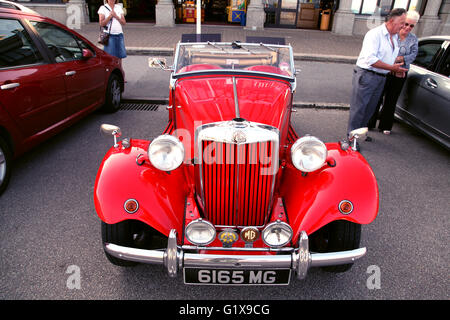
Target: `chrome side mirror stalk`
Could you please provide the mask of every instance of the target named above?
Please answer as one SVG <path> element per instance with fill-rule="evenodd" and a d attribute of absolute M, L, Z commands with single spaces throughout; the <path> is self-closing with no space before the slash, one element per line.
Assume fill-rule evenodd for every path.
<path fill-rule="evenodd" d="M 365 128 L 354 129 L 356 130 L 351 131 L 349 136 L 348 139 L 352 145 L 352 149 L 353 151 L 357 151 L 356 143 L 359 138 L 364 138 L 369 130 L 367 127 L 363 127 Z"/>
<path fill-rule="evenodd" d="M 352 150 L 357 151 L 357 145 L 356 147 L 357 139 L 361 138 L 365 138 L 366 134 L 367 136 L 368 128 L 366 127 L 362 127 L 364 128 L 359 128 L 354 130 L 350 132 L 349 138 L 349 142 L 352 143 Z"/>
<path fill-rule="evenodd" d="M 117 138 L 118 138 L 122 135 L 121 130 L 118 126 L 107 124 L 102 124 L 100 128 L 101 132 L 106 135 L 108 136 L 112 135 L 114 138 L 114 146 L 115 148 L 119 147 Z"/>
<path fill-rule="evenodd" d="M 341 147 L 341 149 L 345 151 L 346 150 L 351 146 L 352 150 L 354 151 L 358 151 L 357 145 L 357 141 L 359 138 L 363 138 L 367 136 L 368 129 L 367 127 L 363 127 L 351 131 L 349 134 L 348 139 L 341 140 L 339 143 Z"/>

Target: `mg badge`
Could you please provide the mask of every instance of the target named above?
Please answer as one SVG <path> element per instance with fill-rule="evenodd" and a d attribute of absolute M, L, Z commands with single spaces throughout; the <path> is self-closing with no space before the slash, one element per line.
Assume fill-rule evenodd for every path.
<path fill-rule="evenodd" d="M 232 138 L 235 143 L 242 143 L 246 142 L 246 136 L 244 132 L 240 131 L 236 131 L 234 132 L 233 133 Z"/>
<path fill-rule="evenodd" d="M 237 241 L 238 239 L 238 233 L 231 229 L 224 229 L 219 235 L 219 239 L 222 243 L 224 247 L 231 247 L 233 243 Z"/>
<path fill-rule="evenodd" d="M 241 238 L 247 243 L 251 243 L 257 240 L 259 236 L 259 232 L 257 228 L 253 227 L 247 227 L 241 230 Z"/>

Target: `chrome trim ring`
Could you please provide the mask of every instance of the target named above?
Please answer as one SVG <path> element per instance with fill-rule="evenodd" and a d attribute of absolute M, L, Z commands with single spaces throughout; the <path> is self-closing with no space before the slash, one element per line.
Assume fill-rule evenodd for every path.
<path fill-rule="evenodd" d="M 124 202 L 124 209 L 127 213 L 132 214 L 136 213 L 137 212 L 139 208 L 139 204 L 137 200 L 135 199 L 129 199 Z M 128 210 L 127 208 L 127 204 L 130 202 L 134 202 L 136 205 L 136 209 L 134 210 Z"/>
<path fill-rule="evenodd" d="M 344 200 L 340 201 L 340 202 L 338 206 L 339 211 L 344 215 L 348 215 L 352 213 L 354 209 L 353 203 L 351 201 L 347 200 Z M 351 206 L 351 210 L 348 212 L 346 212 L 342 211 L 341 206 L 341 204 L 344 202 L 346 202 L 350 204 Z"/>
<path fill-rule="evenodd" d="M 217 233 L 216 229 L 214 225 L 208 221 L 201 218 L 200 218 L 191 222 L 186 226 L 185 231 L 185 235 L 188 241 L 195 245 L 204 246 L 205 246 L 211 243 L 216 239 Z M 195 242 L 190 239 L 188 231 L 188 228 L 194 224 L 194 223 L 199 224 L 197 223 L 202 223 L 208 225 L 214 231 L 214 235 L 211 240 L 205 243 L 199 244 Z"/>
<path fill-rule="evenodd" d="M 292 239 L 293 235 L 293 231 L 289 224 L 286 223 L 278 220 L 268 224 L 261 233 L 261 238 L 264 243 L 265 244 L 270 247 L 277 248 L 283 247 L 284 246 L 288 244 Z M 286 242 L 280 245 L 274 245 L 270 244 L 265 241 L 264 235 L 266 231 L 267 230 L 273 226 L 278 224 L 286 227 L 290 230 L 290 236 Z"/>

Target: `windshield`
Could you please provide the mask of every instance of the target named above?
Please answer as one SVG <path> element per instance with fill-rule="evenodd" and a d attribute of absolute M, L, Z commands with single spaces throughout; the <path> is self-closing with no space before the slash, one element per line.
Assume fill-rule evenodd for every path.
<path fill-rule="evenodd" d="M 203 72 L 231 70 L 274 74 L 285 77 L 294 78 L 293 56 L 291 46 L 232 42 L 234 43 L 208 43 L 178 43 L 176 57 L 174 75 L 190 72 Z"/>

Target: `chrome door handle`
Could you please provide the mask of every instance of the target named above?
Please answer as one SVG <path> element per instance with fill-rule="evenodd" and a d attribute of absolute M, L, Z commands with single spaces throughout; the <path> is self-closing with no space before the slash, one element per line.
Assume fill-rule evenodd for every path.
<path fill-rule="evenodd" d="M 0 86 L 1 91 L 2 90 L 6 90 L 15 88 L 20 86 L 20 83 L 8 83 L 10 84 L 5 84 Z"/>
<path fill-rule="evenodd" d="M 67 76 L 72 76 L 76 74 L 76 71 L 68 71 L 64 74 Z"/>
<path fill-rule="evenodd" d="M 433 88 L 437 88 L 438 86 L 436 82 L 430 78 L 429 77 L 426 81 L 427 86 Z"/>

